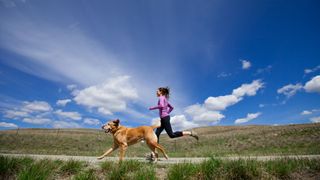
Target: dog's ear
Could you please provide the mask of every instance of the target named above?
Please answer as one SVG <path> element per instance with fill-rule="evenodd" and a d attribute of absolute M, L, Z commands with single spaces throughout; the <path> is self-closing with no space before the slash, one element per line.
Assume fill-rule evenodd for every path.
<path fill-rule="evenodd" d="M 118 126 L 120 121 L 121 120 L 117 119 L 112 122 L 114 122 L 116 126 Z"/>

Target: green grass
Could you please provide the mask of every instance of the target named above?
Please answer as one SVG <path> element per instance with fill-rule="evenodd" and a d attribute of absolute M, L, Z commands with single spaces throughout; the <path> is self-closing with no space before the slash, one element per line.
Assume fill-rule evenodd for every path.
<path fill-rule="evenodd" d="M 168 179 L 203 179 L 207 180 L 216 179 L 240 180 L 241 179 L 245 180 L 256 179 L 294 179 L 297 174 L 300 174 L 302 177 L 310 175 L 320 178 L 320 160 L 296 159 L 283 159 L 275 160 L 264 162 L 253 160 L 223 160 L 212 158 L 211 159 L 200 164 L 191 164 L 187 163 L 174 165 L 170 167 L 168 175 Z"/>
<path fill-rule="evenodd" d="M 3 156 L 0 156 L 0 177 L 2 177 L 4 179 L 8 179 L 8 177 L 10 177 L 16 174 L 20 171 L 25 167 L 33 163 L 34 160 L 30 158 L 26 157 L 22 158 L 11 158 Z"/>
<path fill-rule="evenodd" d="M 198 166 L 190 163 L 185 163 L 183 164 L 176 164 L 172 166 L 169 170 L 168 175 L 168 179 L 171 180 L 179 179 L 184 180 L 189 179 L 190 177 L 195 175 L 195 174 L 198 170 L 199 169 Z"/>
<path fill-rule="evenodd" d="M 155 168 L 153 164 L 147 163 L 143 163 L 138 161 L 132 160 L 126 160 L 119 164 L 118 163 L 104 162 L 100 165 L 107 179 L 114 180 L 123 179 L 127 179 L 152 180 L 156 179 L 156 177 Z"/>
<path fill-rule="evenodd" d="M 165 134 L 161 135 L 160 142 L 166 150 L 170 157 L 206 157 L 214 155 L 222 156 L 245 155 L 284 155 L 307 154 L 320 154 L 320 145 L 319 141 L 320 135 L 320 122 L 313 124 L 305 124 L 281 126 L 220 126 L 204 127 L 195 129 L 201 138 L 198 142 L 193 138 L 186 136 L 179 138 L 171 139 Z M 113 140 L 112 135 L 106 135 L 103 131 L 90 129 L 22 129 L 20 131 L 12 130 L 0 131 L 0 153 L 7 153 L 38 154 L 55 154 L 72 155 L 99 156 L 112 146 Z M 145 143 L 138 143 L 128 148 L 126 156 L 130 157 L 143 156 L 150 151 Z M 109 155 L 112 156 L 118 156 L 118 150 Z"/>
<path fill-rule="evenodd" d="M 93 169 L 88 169 L 90 170 L 86 170 L 77 174 L 73 179 L 76 180 L 94 180 L 98 179 L 97 175 L 95 174 L 95 170 Z"/>
<path fill-rule="evenodd" d="M 45 159 L 43 160 L 33 160 L 29 158 L 16 158 L 0 156 L 0 179 L 66 179 L 85 180 L 105 179 L 112 180 L 116 179 L 133 180 L 153 180 L 158 179 L 160 175 L 165 179 L 180 179 L 184 180 L 193 179 L 207 180 L 216 179 L 244 179 L 248 180 L 253 179 L 304 179 L 310 177 L 316 179 L 320 179 L 320 161 L 317 159 L 312 160 L 304 159 L 280 159 L 268 161 L 244 160 L 223 160 L 213 157 L 199 164 L 184 163 L 171 165 L 153 164 L 130 160 L 119 163 L 105 161 L 98 166 L 93 166 L 83 162 L 71 160 L 66 162 L 58 160 L 54 161 Z M 165 169 L 164 174 L 159 174 L 159 169 Z"/>
<path fill-rule="evenodd" d="M 61 172 L 65 174 L 75 174 L 81 171 L 85 165 L 85 163 L 83 162 L 78 161 L 74 160 L 69 160 L 65 162 L 64 162 L 60 169 L 60 173 Z"/>
<path fill-rule="evenodd" d="M 22 180 L 28 180 L 32 179 L 37 180 L 41 180 L 50 179 L 50 177 L 54 174 L 56 169 L 57 169 L 57 164 L 56 164 L 52 161 L 46 160 L 43 160 L 27 165 L 18 173 L 17 179 Z"/>

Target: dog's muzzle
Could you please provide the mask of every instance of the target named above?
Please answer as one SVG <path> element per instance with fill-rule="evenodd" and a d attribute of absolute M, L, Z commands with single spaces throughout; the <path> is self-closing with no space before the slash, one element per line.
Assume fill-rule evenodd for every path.
<path fill-rule="evenodd" d="M 104 124 L 101 128 L 106 132 L 104 133 L 108 133 L 112 130 L 110 128 L 106 129 L 104 129 L 105 125 Z"/>

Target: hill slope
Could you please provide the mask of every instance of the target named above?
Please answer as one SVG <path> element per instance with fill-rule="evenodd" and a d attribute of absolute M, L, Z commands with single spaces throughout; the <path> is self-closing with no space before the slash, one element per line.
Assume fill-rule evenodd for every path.
<path fill-rule="evenodd" d="M 206 157 L 212 155 L 224 156 L 235 155 L 277 155 L 281 154 L 285 155 L 302 154 L 320 154 L 320 123 L 315 124 L 305 124 L 281 126 L 217 126 L 197 128 L 194 130 L 199 133 L 200 139 L 198 142 L 194 139 L 187 136 L 175 139 L 171 139 L 165 134 L 161 135 L 160 142 L 171 157 Z M 53 154 L 76 155 L 98 156 L 111 146 L 113 140 L 111 135 L 106 135 L 102 130 L 88 129 L 22 129 L 18 130 L 12 130 L 0 131 L 0 153 Z M 143 156 L 150 151 L 144 143 L 139 143 L 128 148 L 127 156 Z M 117 156 L 119 152 L 115 151 L 111 156 Z"/>

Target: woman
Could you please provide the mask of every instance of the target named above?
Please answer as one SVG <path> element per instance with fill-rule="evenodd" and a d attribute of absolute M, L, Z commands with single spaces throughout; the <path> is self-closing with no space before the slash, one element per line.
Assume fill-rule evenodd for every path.
<path fill-rule="evenodd" d="M 159 97 L 158 104 L 158 105 L 154 107 L 150 107 L 149 110 L 159 109 L 159 114 L 161 121 L 161 125 L 160 127 L 156 129 L 156 134 L 158 138 L 158 142 L 159 144 L 159 139 L 161 132 L 165 129 L 170 138 L 175 138 L 187 135 L 191 136 L 198 140 L 199 139 L 197 134 L 193 131 L 179 131 L 173 132 L 172 129 L 170 121 L 170 113 L 173 109 L 173 107 L 168 101 L 170 91 L 168 87 L 159 87 L 157 91 L 157 97 Z"/>

